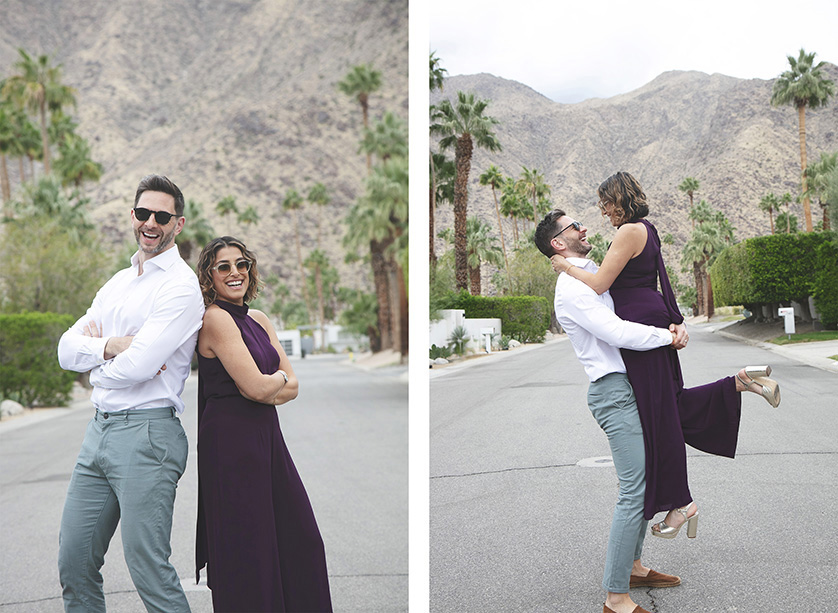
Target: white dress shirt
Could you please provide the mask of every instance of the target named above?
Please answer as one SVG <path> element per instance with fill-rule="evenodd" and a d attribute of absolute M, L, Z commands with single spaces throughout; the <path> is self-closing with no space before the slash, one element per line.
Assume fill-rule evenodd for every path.
<path fill-rule="evenodd" d="M 669 330 L 623 320 L 615 314 L 613 301 L 608 290 L 600 295 L 587 285 L 563 272 L 557 280 L 554 304 L 557 319 L 567 334 L 586 373 L 592 382 L 610 373 L 625 373 L 626 371 L 619 349 L 648 350 L 672 344 L 672 334 Z M 569 257 L 567 261 L 594 274 L 598 269 L 596 263 L 585 258 Z"/>
<path fill-rule="evenodd" d="M 90 382 L 94 387 L 91 399 L 96 408 L 104 412 L 172 406 L 181 414 L 185 406 L 180 396 L 189 373 L 204 310 L 203 300 L 196 275 L 180 256 L 177 247 L 173 247 L 143 262 L 143 274 L 139 275 L 138 252 L 131 259 L 132 266 L 116 273 L 97 293 L 90 308 L 59 340 L 58 357 L 61 368 L 79 372 L 90 371 Z M 110 360 L 104 358 L 105 346 L 109 338 L 134 335 L 130 347 Z M 85 336 L 83 327 L 93 320 L 101 332 L 101 338 Z M 165 363 L 167 369 L 157 374 Z"/>

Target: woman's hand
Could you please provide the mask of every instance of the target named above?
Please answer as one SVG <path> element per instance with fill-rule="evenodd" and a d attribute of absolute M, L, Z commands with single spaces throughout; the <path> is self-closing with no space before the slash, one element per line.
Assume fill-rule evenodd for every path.
<path fill-rule="evenodd" d="M 554 254 L 551 258 L 551 263 L 553 270 L 557 273 L 565 272 L 567 270 L 572 266 L 566 259 L 566 258 L 558 254 Z"/>

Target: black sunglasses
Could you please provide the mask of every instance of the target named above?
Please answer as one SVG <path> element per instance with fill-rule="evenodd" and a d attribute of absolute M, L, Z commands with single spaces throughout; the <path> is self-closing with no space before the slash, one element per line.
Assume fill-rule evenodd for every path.
<path fill-rule="evenodd" d="M 577 231 L 581 231 L 582 225 L 580 222 L 575 221 L 570 224 L 561 230 L 556 234 L 552 237 L 555 238 L 557 237 L 561 234 L 566 230 L 571 227 L 572 227 Z"/>
<path fill-rule="evenodd" d="M 227 276 L 232 273 L 232 266 L 229 262 L 225 261 L 213 267 L 209 270 L 216 270 L 219 274 Z M 236 270 L 242 274 L 250 270 L 252 265 L 251 261 L 244 259 L 240 259 L 235 264 Z"/>
<path fill-rule="evenodd" d="M 148 209 L 140 207 L 136 207 L 133 209 L 135 217 L 140 221 L 144 222 L 148 220 L 153 213 L 156 221 L 159 225 L 164 226 L 168 224 L 172 217 L 180 217 L 180 215 L 169 213 L 165 211 L 152 211 Z"/>

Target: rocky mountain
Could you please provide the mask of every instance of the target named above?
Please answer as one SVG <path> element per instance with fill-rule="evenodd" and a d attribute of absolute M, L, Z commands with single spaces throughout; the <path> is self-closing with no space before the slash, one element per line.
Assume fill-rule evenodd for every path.
<path fill-rule="evenodd" d="M 791 107 L 771 107 L 770 102 L 773 80 L 741 79 L 715 74 L 674 71 L 665 73 L 639 89 L 607 99 L 592 99 L 574 104 L 558 104 L 522 84 L 487 74 L 453 76 L 445 80 L 443 94 L 433 93 L 432 104 L 461 90 L 491 101 L 485 113 L 501 121 L 495 130 L 503 148 L 498 154 L 475 149 L 470 178 L 469 211 L 497 226 L 494 203 L 490 188 L 479 185 L 478 176 L 494 163 L 506 176 L 520 176 L 522 166 L 540 169 L 552 190 L 552 202 L 589 226 L 589 235 L 598 232 L 609 238 L 614 232 L 597 210 L 596 187 L 607 177 L 621 169 L 634 175 L 645 189 L 651 210 L 649 218 L 662 233 L 672 233 L 676 242 L 667 261 L 679 268 L 677 250 L 688 238 L 691 228 L 688 197 L 676 188 L 687 175 L 697 178 L 701 188 L 694 196 L 723 211 L 732 222 L 738 240 L 770 233 L 768 216 L 757 205 L 766 192 L 798 194 L 800 166 L 797 111 Z M 838 99 L 833 99 L 827 107 L 806 112 L 807 146 L 809 163 L 818 159 L 821 153 L 838 151 Z M 437 212 L 437 229 L 453 225 L 452 208 L 446 204 Z M 803 223 L 802 204 L 792 204 L 792 213 Z M 838 67 L 830 64 L 826 73 L 838 84 Z M 821 208 L 813 202 L 813 222 L 821 219 Z M 504 225 L 504 236 L 510 237 L 511 225 Z"/>
<path fill-rule="evenodd" d="M 139 178 L 151 172 L 169 175 L 182 189 L 186 198 L 201 201 L 217 232 L 241 235 L 278 276 L 295 288 L 297 283 L 292 217 L 280 209 L 283 197 L 293 187 L 304 195 L 315 182 L 325 183 L 333 201 L 326 208 L 325 248 L 348 286 L 366 282 L 366 268 L 343 265 L 341 217 L 361 192 L 366 163 L 358 148 L 362 125 L 360 105 L 335 87 L 354 65 L 369 63 L 382 73 L 382 88 L 370 96 L 370 116 L 377 119 L 387 110 L 407 120 L 407 0 L 147 0 L 141 3 L 124 0 L 3 0 L 0 27 L 0 78 L 11 74 L 19 46 L 34 55 L 45 53 L 63 66 L 63 82 L 77 89 L 79 133 L 90 141 L 95 159 L 105 166 L 101 183 L 86 185 L 93 216 L 115 244 L 129 236 L 127 213 Z M 235 197 L 240 210 L 254 205 L 262 220 L 250 229 L 215 214 L 214 205 L 227 194 Z M 300 218 L 304 252 L 315 242 L 314 213 L 305 213 Z"/>

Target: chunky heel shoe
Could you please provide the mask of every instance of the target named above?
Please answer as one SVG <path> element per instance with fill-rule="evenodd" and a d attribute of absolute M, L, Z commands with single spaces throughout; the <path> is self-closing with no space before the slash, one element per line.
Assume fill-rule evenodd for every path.
<path fill-rule="evenodd" d="M 684 507 L 674 509 L 679 512 L 684 516 L 685 522 L 676 528 L 669 526 L 663 521 L 652 525 L 651 530 L 653 535 L 661 538 L 674 539 L 678 534 L 683 526 L 687 525 L 687 534 L 688 538 L 696 538 L 697 534 L 698 510 L 692 516 L 688 516 L 688 511 L 693 502 Z"/>
<path fill-rule="evenodd" d="M 743 369 L 749 380 L 747 383 L 737 372 L 736 377 L 739 381 L 746 389 L 750 390 L 752 385 L 759 385 L 759 394 L 773 407 L 778 407 L 780 400 L 780 394 L 779 383 L 767 377 L 771 372 L 771 366 L 748 366 Z"/>

